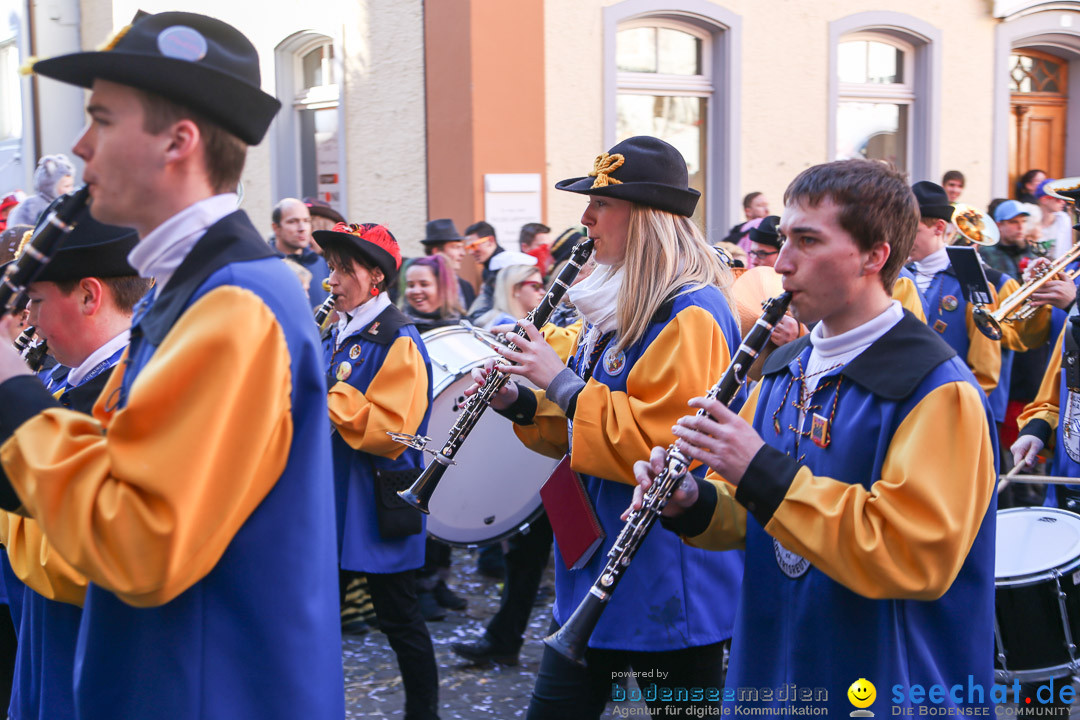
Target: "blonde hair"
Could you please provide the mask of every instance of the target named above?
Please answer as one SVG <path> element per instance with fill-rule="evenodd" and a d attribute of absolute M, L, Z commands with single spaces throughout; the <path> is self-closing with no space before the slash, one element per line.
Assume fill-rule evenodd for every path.
<path fill-rule="evenodd" d="M 623 264 L 626 279 L 620 288 L 617 299 L 617 322 L 618 336 L 615 351 L 622 351 L 642 338 L 656 313 L 664 302 L 676 296 L 710 285 L 720 288 L 730 308 L 734 306 L 730 290 L 733 278 L 731 271 L 707 243 L 699 229 L 689 218 L 633 202 L 630 212 L 626 252 Z"/>
<path fill-rule="evenodd" d="M 478 319 L 477 324 L 482 327 L 488 326 L 500 315 L 504 313 L 511 315 L 516 321 L 522 318 L 533 308 L 524 308 L 520 302 L 513 296 L 515 288 L 534 274 L 542 276 L 538 265 L 508 265 L 497 273 L 493 293 L 493 304 L 491 309 Z"/>

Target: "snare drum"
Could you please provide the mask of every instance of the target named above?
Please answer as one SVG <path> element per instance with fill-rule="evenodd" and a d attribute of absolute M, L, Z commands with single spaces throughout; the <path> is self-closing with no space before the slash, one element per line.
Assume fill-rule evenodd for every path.
<path fill-rule="evenodd" d="M 1071 674 L 1079 667 L 1077 646 L 1080 630 L 1080 516 L 1057 508 L 1034 507 L 1003 510 L 997 514 L 995 581 L 996 612 L 995 616 L 996 674 L 999 681 L 1008 682 L 1017 679 L 1023 682 L 1040 681 Z"/>
<path fill-rule="evenodd" d="M 512 422 L 488 408 L 455 456 L 455 465 L 449 468 L 430 500 L 427 530 L 435 538 L 452 546 L 473 547 L 494 543 L 524 530 L 542 511 L 539 490 L 559 461 L 536 453 L 524 446 L 514 433 Z M 434 399 L 427 432 L 434 450 L 442 447 L 466 399 L 462 391 L 472 383 L 470 372 L 489 359 L 499 357 L 493 349 L 464 327 L 452 326 L 432 330 L 421 335 L 432 363 Z M 516 377 L 515 382 L 529 386 L 528 382 Z"/>

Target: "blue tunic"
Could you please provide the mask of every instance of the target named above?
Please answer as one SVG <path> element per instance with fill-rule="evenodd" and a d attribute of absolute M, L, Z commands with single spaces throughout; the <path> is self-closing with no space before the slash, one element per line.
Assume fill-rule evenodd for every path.
<path fill-rule="evenodd" d="M 17 625 L 19 639 L 9 712 L 13 720 L 46 720 L 75 717 L 73 686 L 74 663 L 77 637 L 82 616 L 82 607 L 48 599 L 21 583 L 21 617 Z M 70 368 L 56 365 L 45 373 L 45 386 L 68 408 L 89 414 L 111 371 L 122 355 L 124 348 L 120 348 L 88 373 L 77 386 L 70 384 Z M 4 552 L 3 563 L 9 562 Z"/>
<path fill-rule="evenodd" d="M 687 546 L 676 535 L 656 529 L 646 537 L 590 638 L 589 647 L 641 651 L 665 651 L 716 643 L 731 637 L 736 599 L 742 574 L 743 556 L 742 551 L 713 552 Z M 607 561 L 607 554 L 625 523 L 619 517 L 632 501 L 632 485 L 583 474 L 582 479 L 607 538 L 582 570 L 567 570 L 556 541 L 556 599 L 554 613 L 557 623 L 564 623 L 587 593 Z M 724 335 L 730 353 L 734 353 L 740 342 L 739 325 L 718 288 L 706 287 L 676 297 L 671 304 L 662 308 L 642 338 L 625 350 L 625 364 L 613 374 L 603 361 L 597 362 L 592 378 L 610 388 L 612 392 L 625 392 L 630 371 L 676 314 L 690 307 L 702 307 L 714 317 Z M 569 366 L 577 372 L 582 367 L 584 348 L 580 346 Z M 588 448 L 573 448 L 573 452 L 588 452 Z M 710 388 L 702 387 L 699 394 L 704 395 Z"/>
<path fill-rule="evenodd" d="M 798 556 L 784 555 L 753 514 L 747 515 L 746 556 L 748 572 L 743 583 L 727 681 L 727 688 L 783 688 L 795 682 L 799 688 L 826 690 L 829 717 L 847 717 L 853 708 L 846 695 L 847 688 L 860 677 L 877 684 L 877 709 L 889 703 L 888 689 L 897 684 L 904 686 L 963 683 L 966 689 L 969 675 L 985 688 L 983 705 L 989 706 L 993 656 L 995 496 L 991 501 L 972 546 L 955 581 L 939 600 L 870 599 L 845 588 L 812 565 L 798 576 Z M 820 446 L 787 430 L 799 425 L 798 411 L 785 397 L 790 380 L 800 374 L 797 358 L 805 368 L 811 351 L 809 343 L 797 341 L 786 353 L 777 350 L 767 361 L 753 424 L 767 444 L 819 475 L 869 488 L 879 477 L 894 434 L 930 392 L 950 382 L 976 382 L 964 363 L 945 349 L 931 360 L 935 343 L 923 324 L 909 315 L 849 365 L 821 376 L 812 404 L 834 410 L 828 446 Z M 903 350 L 910 350 L 910 365 L 928 364 L 927 371 L 898 372 L 895 360 Z M 774 694 L 772 704 L 806 706 Z M 994 424 L 984 397 L 989 428 Z M 934 422 L 934 417 L 919 418 L 919 422 Z"/>
<path fill-rule="evenodd" d="M 205 720 L 320 718 L 339 720 L 344 714 L 337 577 L 333 531 L 334 517 L 326 394 L 316 326 L 291 271 L 283 266 L 242 212 L 235 212 L 212 226 L 193 248 L 154 303 L 133 320 L 131 347 L 119 402 L 185 310 L 216 287 L 237 286 L 253 292 L 271 310 L 281 328 L 290 358 L 292 441 L 286 466 L 276 483 L 235 534 L 216 566 L 199 581 L 165 605 L 136 609 L 91 582 L 87 592 L 75 660 L 75 692 L 79 720 L 185 718 Z M 243 322 L 243 318 L 222 318 L 221 322 Z"/>
<path fill-rule="evenodd" d="M 394 471 L 424 468 L 422 452 L 408 447 L 396 460 L 353 449 L 336 431 L 332 439 L 337 519 L 337 535 L 339 562 L 343 569 L 361 572 L 392 573 L 419 568 L 425 563 L 426 515 L 421 515 L 422 524 L 420 533 L 401 538 L 385 539 L 379 533 L 375 502 L 375 469 Z M 365 393 L 382 366 L 395 340 L 400 337 L 408 337 L 423 357 L 428 379 L 427 407 L 417 433 L 426 434 L 431 408 L 432 378 L 430 357 L 415 327 L 409 319 L 391 305 L 371 324 L 346 338 L 335 351 L 336 327 L 323 341 L 324 366 L 328 368 L 328 383 L 334 383 L 339 365 L 348 361 L 352 368 L 344 382 Z M 373 327 L 378 327 L 376 334 L 372 334 Z"/>

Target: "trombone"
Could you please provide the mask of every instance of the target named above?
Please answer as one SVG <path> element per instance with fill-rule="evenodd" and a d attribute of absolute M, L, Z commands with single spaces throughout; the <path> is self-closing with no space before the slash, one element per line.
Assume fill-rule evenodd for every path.
<path fill-rule="evenodd" d="M 1072 281 L 1080 274 L 1080 270 L 1066 271 L 1068 265 L 1080 258 L 1080 245 L 1074 244 L 1067 252 L 1050 264 L 1042 268 L 1030 279 L 1019 288 L 1001 301 L 997 310 L 991 312 L 981 305 L 973 308 L 973 318 L 980 331 L 990 339 L 1000 340 L 1002 336 L 1001 324 L 1021 322 L 1033 316 L 1038 309 L 1031 301 L 1031 296 L 1046 283 L 1061 274 L 1065 279 Z M 1047 194 L 1065 201 L 1072 206 L 1074 214 L 1080 218 L 1080 208 L 1076 205 L 1080 197 L 1080 177 L 1060 179 L 1047 184 L 1043 189 Z"/>
<path fill-rule="evenodd" d="M 982 304 L 973 308 L 973 318 L 978 328 L 984 335 L 993 340 L 1000 340 L 1002 336 L 1001 324 L 1021 322 L 1032 317 L 1039 308 L 1031 304 L 1031 295 L 1050 280 L 1061 274 L 1068 280 L 1073 281 L 1080 273 L 1080 269 L 1066 272 L 1066 267 L 1080 257 L 1080 245 L 1073 245 L 1070 250 L 1052 263 L 1039 270 L 1036 275 L 1011 294 L 1002 300 L 997 310 L 990 312 Z"/>

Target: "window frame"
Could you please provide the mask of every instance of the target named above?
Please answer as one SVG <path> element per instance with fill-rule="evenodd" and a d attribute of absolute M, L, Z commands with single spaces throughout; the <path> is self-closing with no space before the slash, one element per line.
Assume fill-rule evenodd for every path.
<path fill-rule="evenodd" d="M 833 123 L 836 136 L 836 145 L 839 145 L 839 130 L 837 126 L 840 105 L 847 103 L 862 103 L 900 105 L 907 108 L 907 127 L 904 142 L 904 171 L 911 172 L 913 166 L 915 141 L 914 107 L 917 99 L 915 88 L 915 46 L 892 36 L 870 31 L 863 31 L 842 36 L 837 44 L 837 52 L 839 56 L 839 46 L 848 42 L 874 42 L 895 48 L 903 53 L 902 76 L 906 79 L 900 83 L 858 83 L 844 82 L 839 79 L 839 60 L 836 66 L 837 100 Z M 836 159 L 837 148 L 834 147 L 829 160 Z"/>
<path fill-rule="evenodd" d="M 896 85 L 882 85 L 880 89 L 869 89 L 873 84 L 840 83 L 839 78 L 838 50 L 841 42 L 858 39 L 869 39 L 908 49 L 905 59 L 905 85 L 911 88 L 911 98 L 904 97 L 903 102 L 909 106 L 906 172 L 913 181 L 926 179 L 937 182 L 939 177 L 939 150 L 941 119 L 942 51 L 942 31 L 925 21 L 904 13 L 885 11 L 870 11 L 850 15 L 829 23 L 829 52 L 827 142 L 826 153 L 829 160 L 836 157 L 838 141 L 837 119 L 839 103 L 843 101 L 900 102 L 900 94 L 893 91 Z"/>
<path fill-rule="evenodd" d="M 740 16 L 707 0 L 677 0 L 676 8 L 670 0 L 625 0 L 603 8 L 604 37 L 603 90 L 603 149 L 615 144 L 617 120 L 616 98 L 620 93 L 633 94 L 662 94 L 709 98 L 706 123 L 706 148 L 710 159 L 705 168 L 705 194 L 700 201 L 705 203 L 706 226 L 703 230 L 708 241 L 715 242 L 723 239 L 731 223 L 741 217 L 740 175 L 741 171 L 740 119 L 742 53 L 742 21 Z M 618 72 L 616 57 L 617 31 L 645 25 L 671 27 L 708 40 L 702 47 L 702 76 Z M 701 80 L 707 78 L 712 90 L 707 92 Z M 644 74 L 658 77 L 645 79 Z"/>
<path fill-rule="evenodd" d="M 276 89 L 278 98 L 283 100 L 283 111 L 279 112 L 272 126 L 273 142 L 271 157 L 271 185 L 275 200 L 287 197 L 301 198 L 303 194 L 303 179 L 301 129 L 299 113 L 304 110 L 336 109 L 338 116 L 338 180 L 340 196 L 338 210 L 347 216 L 348 196 L 345 144 L 346 119 L 344 115 L 344 99 L 341 93 L 343 72 L 340 35 L 318 30 L 305 30 L 290 35 L 280 42 L 275 49 Z M 333 48 L 333 57 L 330 61 L 336 83 L 308 88 L 303 85 L 303 58 L 314 49 L 328 45 Z"/>

